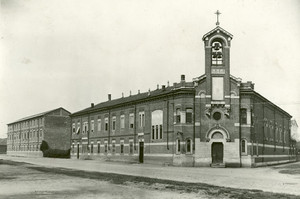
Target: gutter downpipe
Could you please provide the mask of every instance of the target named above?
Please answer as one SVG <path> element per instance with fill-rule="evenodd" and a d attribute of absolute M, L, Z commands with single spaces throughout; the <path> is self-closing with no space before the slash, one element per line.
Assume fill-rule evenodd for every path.
<path fill-rule="evenodd" d="M 194 157 L 193 160 L 194 158 L 193 163 L 193 167 L 195 167 L 195 117 L 196 119 L 195 114 L 195 101 L 196 93 L 194 89 L 193 105 L 193 153 Z"/>
<path fill-rule="evenodd" d="M 241 95 L 240 93 L 239 102 L 239 153 L 240 159 L 239 157 L 240 161 L 240 168 L 242 166 L 241 157 L 241 130 L 242 132 L 241 123 Z"/>
<path fill-rule="evenodd" d="M 167 99 L 167 150 L 169 150 L 169 96 Z"/>
<path fill-rule="evenodd" d="M 134 104 L 134 149 L 136 152 L 136 104 Z"/>

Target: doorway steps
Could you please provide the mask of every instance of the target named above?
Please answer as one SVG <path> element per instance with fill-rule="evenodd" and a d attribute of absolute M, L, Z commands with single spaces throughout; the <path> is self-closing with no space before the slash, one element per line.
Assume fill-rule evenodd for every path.
<path fill-rule="evenodd" d="M 225 164 L 223 163 L 214 163 L 210 165 L 212 168 L 225 168 Z"/>

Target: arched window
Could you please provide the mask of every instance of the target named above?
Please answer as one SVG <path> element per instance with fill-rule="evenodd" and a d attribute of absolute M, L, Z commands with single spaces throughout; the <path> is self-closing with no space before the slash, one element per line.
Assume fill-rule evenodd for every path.
<path fill-rule="evenodd" d="M 244 138 L 241 142 L 241 153 L 244 155 L 248 154 L 247 153 L 247 142 Z"/>
<path fill-rule="evenodd" d="M 176 152 L 177 154 L 181 153 L 181 148 L 180 143 L 181 145 L 180 140 L 181 139 L 177 139 L 176 142 Z"/>
<path fill-rule="evenodd" d="M 192 153 L 192 143 L 191 139 L 187 139 L 186 142 L 186 153 Z"/>
<path fill-rule="evenodd" d="M 157 110 L 152 112 L 152 118 L 151 116 L 152 122 L 152 139 L 162 139 L 163 137 L 163 111 L 161 110 Z"/>
<path fill-rule="evenodd" d="M 213 132 L 212 139 L 223 139 L 224 138 L 222 133 L 218 131 L 214 133 Z"/>
<path fill-rule="evenodd" d="M 176 123 L 180 123 L 181 121 L 181 115 L 180 108 L 177 108 L 176 111 Z"/>
<path fill-rule="evenodd" d="M 212 43 L 212 65 L 222 65 L 223 63 L 223 47 L 221 42 L 217 41 L 216 41 Z"/>

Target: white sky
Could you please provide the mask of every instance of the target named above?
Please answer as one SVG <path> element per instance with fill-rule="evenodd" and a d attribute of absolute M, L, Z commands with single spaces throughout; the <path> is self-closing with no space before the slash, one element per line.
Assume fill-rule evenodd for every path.
<path fill-rule="evenodd" d="M 300 0 L 220 1 L 180 0 L 92 0 L 88 1 L 70 0 L 1 0 L 0 82 L 0 137 L 6 137 L 7 124 L 23 117 L 35 114 L 59 107 L 63 107 L 73 113 L 89 106 L 91 102 L 97 103 L 107 100 L 107 94 L 111 93 L 113 99 L 121 97 L 122 92 L 128 97 L 130 89 L 134 95 L 139 89 L 143 92 L 156 89 L 156 85 L 178 82 L 181 74 L 185 74 L 187 82 L 204 73 L 204 47 L 202 36 L 215 27 L 216 18 L 214 14 L 218 8 L 222 13 L 220 17 L 221 27 L 233 34 L 231 53 L 231 74 L 245 81 L 254 81 L 255 90 L 292 115 L 300 122 L 300 57 L 299 53 L 300 35 Z"/>

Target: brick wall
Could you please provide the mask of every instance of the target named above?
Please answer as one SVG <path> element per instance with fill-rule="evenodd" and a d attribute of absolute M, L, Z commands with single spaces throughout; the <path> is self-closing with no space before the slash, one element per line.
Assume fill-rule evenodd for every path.
<path fill-rule="evenodd" d="M 65 149 L 63 150 L 69 149 L 71 144 L 70 143 L 71 138 L 70 135 L 71 130 L 70 127 L 70 118 L 67 116 L 56 116 L 47 115 L 45 118 L 44 139 L 49 145 L 51 149 Z"/>

